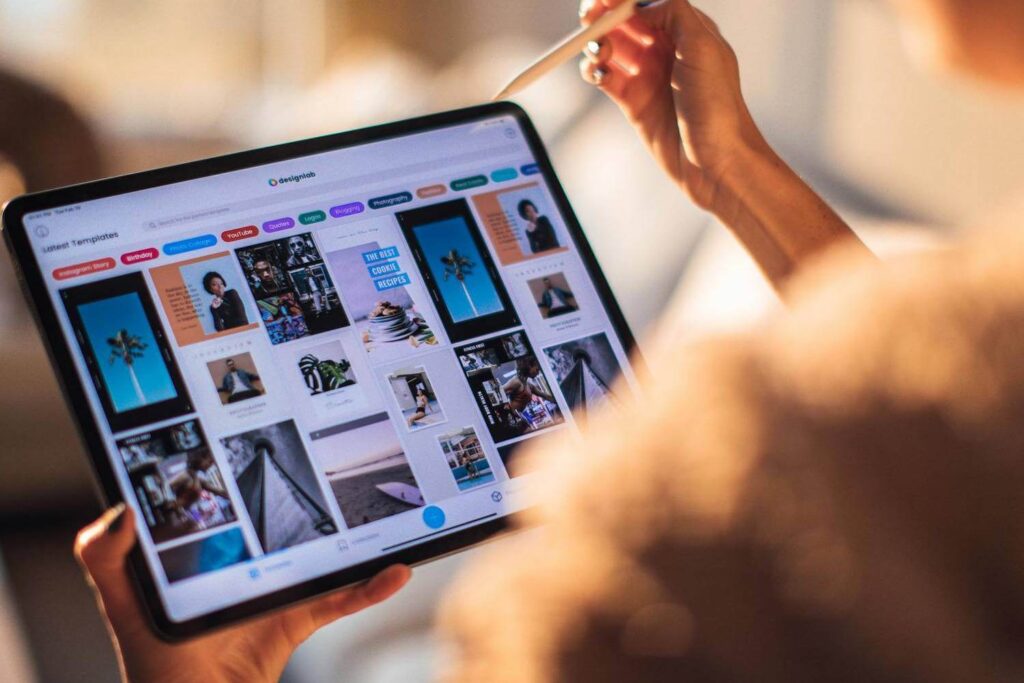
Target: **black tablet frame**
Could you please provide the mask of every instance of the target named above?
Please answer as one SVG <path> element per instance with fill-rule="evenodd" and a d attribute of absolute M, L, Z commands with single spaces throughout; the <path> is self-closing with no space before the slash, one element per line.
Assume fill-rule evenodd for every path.
<path fill-rule="evenodd" d="M 111 505 L 123 500 L 110 457 L 88 401 L 82 381 L 72 360 L 72 341 L 63 334 L 39 264 L 34 255 L 23 219 L 27 214 L 209 176 L 507 115 L 516 118 L 617 334 L 636 367 L 640 365 L 633 336 L 553 168 L 538 133 L 526 113 L 514 103 L 498 102 L 253 150 L 16 197 L 6 205 L 2 216 L 4 240 L 13 258 L 16 273 L 37 324 L 97 478 L 103 504 Z M 512 514 L 457 530 L 414 546 L 401 548 L 384 556 L 182 622 L 172 621 L 166 614 L 153 577 L 139 546 L 129 556 L 136 587 L 156 633 L 166 640 L 177 641 L 333 591 L 341 587 L 365 581 L 379 571 L 395 563 L 417 565 L 486 541 L 509 526 L 520 514 Z"/>

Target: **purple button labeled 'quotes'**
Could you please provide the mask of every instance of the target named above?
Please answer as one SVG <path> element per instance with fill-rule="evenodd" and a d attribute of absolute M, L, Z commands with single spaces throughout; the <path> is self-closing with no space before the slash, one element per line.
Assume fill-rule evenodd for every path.
<path fill-rule="evenodd" d="M 364 204 L 360 202 L 353 202 L 351 203 L 345 204 L 333 207 L 330 210 L 331 217 L 340 218 L 361 213 L 365 210 Z"/>
<path fill-rule="evenodd" d="M 285 217 L 264 222 L 262 226 L 265 232 L 270 233 L 288 229 L 294 227 L 295 223 L 293 219 L 289 217 Z"/>

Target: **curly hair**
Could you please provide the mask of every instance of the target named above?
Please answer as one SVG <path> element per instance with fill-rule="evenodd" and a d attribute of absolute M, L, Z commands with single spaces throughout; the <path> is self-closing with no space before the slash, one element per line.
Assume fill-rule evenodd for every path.
<path fill-rule="evenodd" d="M 202 280 L 204 290 L 211 294 L 214 293 L 211 288 L 214 279 L 218 279 L 227 286 L 225 278 L 215 271 L 212 271 L 205 274 Z"/>

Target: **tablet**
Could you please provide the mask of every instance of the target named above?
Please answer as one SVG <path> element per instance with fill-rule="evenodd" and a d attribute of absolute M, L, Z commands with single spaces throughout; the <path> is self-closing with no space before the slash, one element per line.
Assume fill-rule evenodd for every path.
<path fill-rule="evenodd" d="M 420 563 L 482 542 L 531 504 L 531 473 L 516 462 L 523 445 L 578 426 L 588 412 L 636 390 L 629 355 L 634 342 L 533 127 L 522 109 L 502 102 L 30 195 L 12 200 L 3 214 L 6 240 L 97 474 L 106 504 L 123 500 L 135 510 L 140 539 L 131 566 L 155 630 L 167 639 L 183 638 L 366 579 L 392 563 Z"/>

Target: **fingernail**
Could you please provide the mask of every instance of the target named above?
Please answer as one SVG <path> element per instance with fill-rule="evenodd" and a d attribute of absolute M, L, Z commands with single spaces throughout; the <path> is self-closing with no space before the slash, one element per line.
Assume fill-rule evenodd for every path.
<path fill-rule="evenodd" d="M 594 4 L 594 0 L 583 0 L 579 7 L 579 15 L 581 18 L 586 16 L 590 11 Z"/>
<path fill-rule="evenodd" d="M 585 50 L 585 54 L 595 60 L 598 58 L 602 49 L 602 45 L 600 41 L 592 40 L 586 44 Z"/>
<path fill-rule="evenodd" d="M 602 85 L 603 82 L 607 76 L 608 73 L 606 69 L 602 68 L 598 68 L 593 71 L 592 75 L 593 79 L 593 84 L 598 86 Z"/>
<path fill-rule="evenodd" d="M 110 517 L 107 527 L 107 533 L 116 533 L 120 528 L 125 517 L 126 504 L 122 502 L 114 506 L 109 513 Z"/>

